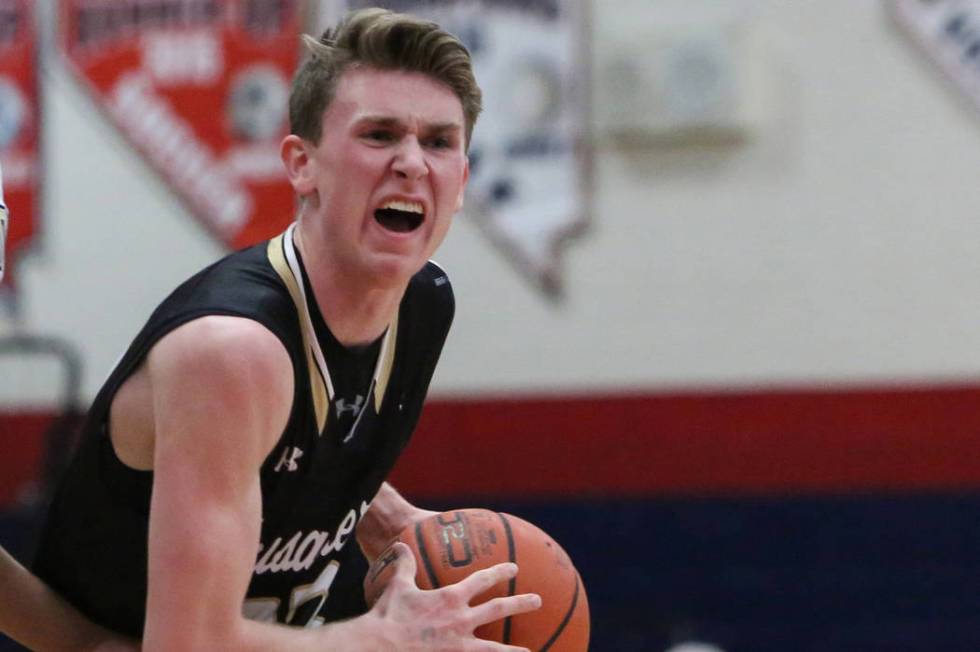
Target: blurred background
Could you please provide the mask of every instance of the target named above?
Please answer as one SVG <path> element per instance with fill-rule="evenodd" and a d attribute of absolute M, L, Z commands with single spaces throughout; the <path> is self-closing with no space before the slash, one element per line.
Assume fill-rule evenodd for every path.
<path fill-rule="evenodd" d="M 592 605 L 593 650 L 604 651 L 980 650 L 980 254 L 980 2 L 961 0 L 534 0 L 376 2 L 436 17 L 470 46 L 487 102 L 470 150 L 473 177 L 465 208 L 436 258 L 454 283 L 458 312 L 418 432 L 392 481 L 417 503 L 436 509 L 485 505 L 534 521 L 564 545 L 580 570 Z M 37 521 L 81 414 L 150 311 L 177 283 L 228 251 L 276 233 L 292 218 L 292 198 L 276 165 L 289 75 L 300 55 L 296 34 L 317 31 L 358 2 L 265 0 L 0 0 L 0 154 L 12 219 L 8 277 L 0 291 L 0 543 L 28 563 Z"/>

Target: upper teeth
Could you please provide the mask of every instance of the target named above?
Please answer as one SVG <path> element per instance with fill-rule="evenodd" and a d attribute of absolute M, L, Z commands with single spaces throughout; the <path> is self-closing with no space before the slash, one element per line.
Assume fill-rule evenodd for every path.
<path fill-rule="evenodd" d="M 422 204 L 418 202 L 410 202 L 397 200 L 393 200 L 385 203 L 381 208 L 384 209 L 393 209 L 408 212 L 412 212 L 422 214 L 424 211 Z"/>

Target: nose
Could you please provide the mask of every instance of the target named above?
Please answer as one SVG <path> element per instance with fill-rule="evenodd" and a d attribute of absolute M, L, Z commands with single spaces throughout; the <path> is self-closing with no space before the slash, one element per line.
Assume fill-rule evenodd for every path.
<path fill-rule="evenodd" d="M 415 137 L 410 136 L 403 139 L 396 151 L 392 165 L 392 169 L 398 177 L 413 180 L 421 179 L 429 172 L 423 149 Z"/>

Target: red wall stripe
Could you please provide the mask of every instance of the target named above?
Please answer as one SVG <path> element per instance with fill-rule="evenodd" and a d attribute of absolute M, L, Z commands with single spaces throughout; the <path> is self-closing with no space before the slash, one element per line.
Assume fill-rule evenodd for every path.
<path fill-rule="evenodd" d="M 653 496 L 667 494 L 797 494 L 890 491 L 966 490 L 980 488 L 980 386 L 955 387 L 800 390 L 500 398 L 441 399 L 429 401 L 417 433 L 391 479 L 408 496 L 440 498 L 487 495 L 513 497 Z M 0 504 L 8 503 L 38 471 L 42 437 L 48 414 L 0 414 Z"/>
<path fill-rule="evenodd" d="M 674 493 L 827 493 L 891 490 L 952 490 L 980 488 L 980 386 L 916 389 L 801 390 L 659 395 L 614 395 L 598 397 L 548 397 L 492 400 L 468 399 L 434 401 L 426 409 L 418 433 L 395 472 L 393 482 L 409 495 L 443 497 L 461 494 L 557 497 L 651 495 Z"/>
<path fill-rule="evenodd" d="M 0 507 L 12 505 L 21 497 L 21 493 L 29 489 L 40 476 L 44 434 L 52 419 L 50 412 L 0 412 Z"/>

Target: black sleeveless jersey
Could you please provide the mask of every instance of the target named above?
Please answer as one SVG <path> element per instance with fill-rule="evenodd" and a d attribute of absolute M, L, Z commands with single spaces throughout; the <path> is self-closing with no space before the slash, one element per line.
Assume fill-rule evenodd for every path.
<path fill-rule="evenodd" d="M 354 536 L 354 528 L 408 441 L 415 425 L 454 313 L 454 300 L 448 278 L 431 262 L 412 278 L 395 319 L 377 345 L 346 356 L 323 322 L 292 239 L 292 227 L 283 236 L 226 257 L 186 281 L 158 307 L 110 375 L 90 409 L 80 444 L 51 506 L 35 562 L 34 571 L 95 622 L 135 637 L 143 633 L 147 584 L 147 541 L 152 472 L 134 470 L 118 460 L 106 431 L 111 401 L 123 382 L 138 368 L 156 342 L 181 324 L 205 315 L 232 315 L 252 319 L 264 325 L 284 343 L 292 361 L 296 388 L 287 426 L 260 470 L 262 501 L 261 544 L 242 613 L 251 618 L 309 627 L 355 615 L 365 610 L 361 584 L 366 565 Z"/>

